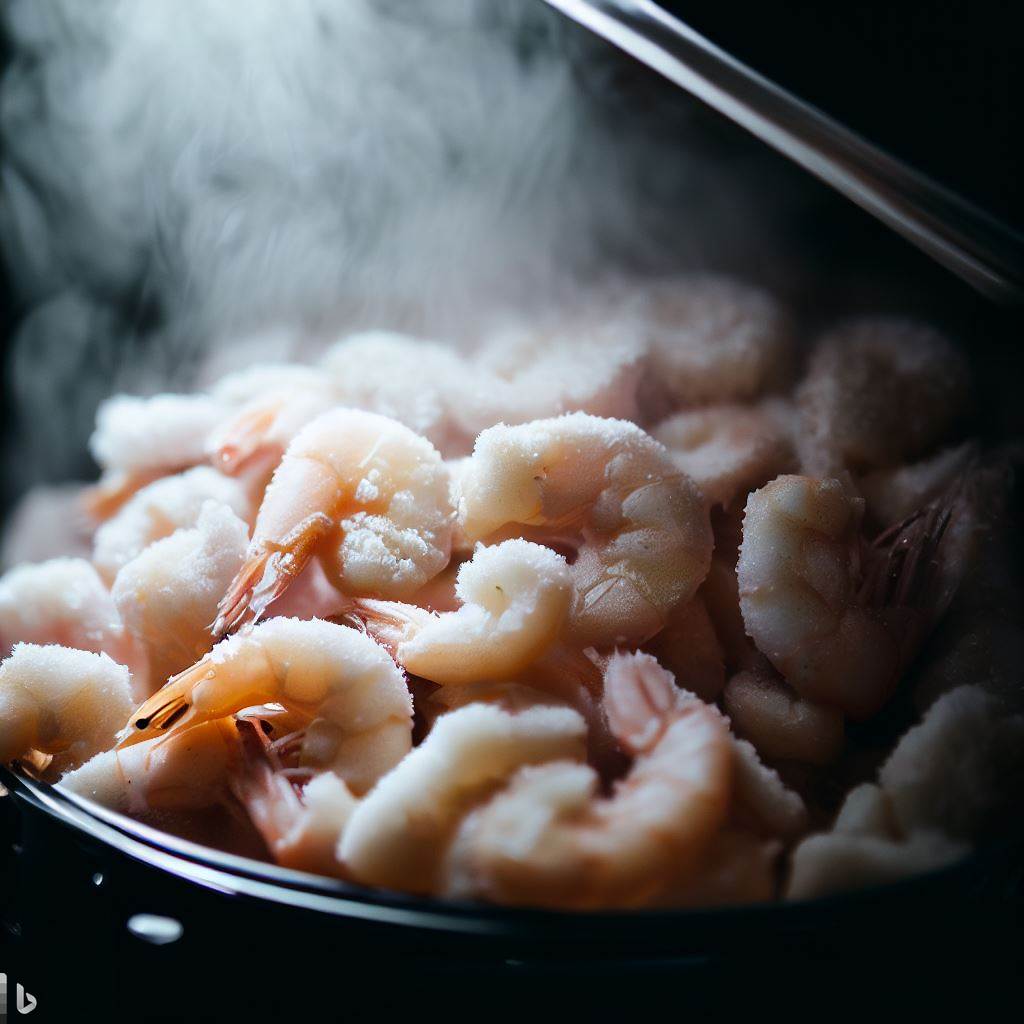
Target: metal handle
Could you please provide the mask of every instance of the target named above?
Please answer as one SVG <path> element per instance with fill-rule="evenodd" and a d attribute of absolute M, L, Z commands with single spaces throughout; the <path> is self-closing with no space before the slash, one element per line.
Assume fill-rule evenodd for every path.
<path fill-rule="evenodd" d="M 739 62 L 649 0 L 545 0 L 551 5 L 688 91 L 849 198 L 983 294 L 1007 306 L 1024 304 L 1024 238 L 960 197 L 880 149 Z"/>

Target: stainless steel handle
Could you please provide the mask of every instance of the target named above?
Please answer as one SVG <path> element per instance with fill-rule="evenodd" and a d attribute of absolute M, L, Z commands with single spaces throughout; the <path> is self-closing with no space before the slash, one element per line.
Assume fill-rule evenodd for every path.
<path fill-rule="evenodd" d="M 545 0 L 551 5 L 688 91 L 852 200 L 985 295 L 1005 305 L 1024 305 L 1024 238 L 977 207 L 886 153 L 816 109 L 739 62 L 650 0 Z"/>

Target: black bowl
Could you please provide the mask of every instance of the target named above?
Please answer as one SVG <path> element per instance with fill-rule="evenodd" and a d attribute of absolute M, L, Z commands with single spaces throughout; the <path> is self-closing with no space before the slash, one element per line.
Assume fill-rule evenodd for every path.
<path fill-rule="evenodd" d="M 137 1015 L 187 1015 L 228 1011 L 273 1016 L 318 1007 L 335 992 L 349 1011 L 421 1006 L 425 998 L 492 998 L 504 1008 L 533 1005 L 536 999 L 570 999 L 577 1008 L 634 1008 L 671 995 L 682 1007 L 744 1006 L 787 976 L 802 975 L 797 988 L 806 994 L 814 980 L 844 985 L 849 1000 L 867 994 L 849 983 L 855 972 L 867 972 L 873 986 L 884 978 L 916 978 L 927 967 L 928 984 L 993 970 L 1012 978 L 1022 897 L 1020 845 L 992 846 L 946 869 L 892 884 L 814 901 L 707 909 L 566 913 L 424 899 L 363 888 L 210 849 L 161 832 L 34 779 L 19 769 L 0 768 L 0 780 L 12 796 L 0 803 L 13 818 L 17 838 L 9 854 L 4 913 L 8 969 L 45 1006 L 80 1010 L 84 991 L 97 1004 Z M 955 961 L 955 974 L 938 969 Z"/>

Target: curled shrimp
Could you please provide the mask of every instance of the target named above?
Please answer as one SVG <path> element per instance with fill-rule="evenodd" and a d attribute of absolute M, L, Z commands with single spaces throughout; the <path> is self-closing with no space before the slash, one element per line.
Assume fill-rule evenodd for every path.
<path fill-rule="evenodd" d="M 794 466 L 794 453 L 783 419 L 785 411 L 767 403 L 756 407 L 725 404 L 681 412 L 661 423 L 652 432 L 652 436 L 666 446 L 676 466 L 694 480 L 710 503 L 727 507 L 737 498 Z"/>
<path fill-rule="evenodd" d="M 221 596 L 243 563 L 248 541 L 248 528 L 228 506 L 211 501 L 205 502 L 193 528 L 179 529 L 152 544 L 121 568 L 110 593 L 126 629 L 147 652 L 150 687 L 143 696 L 208 653 L 213 643 L 209 628 Z"/>
<path fill-rule="evenodd" d="M 419 892 L 435 892 L 445 852 L 461 817 L 522 765 L 535 764 L 559 758 L 583 758 L 585 726 L 580 716 L 568 708 L 533 707 L 514 715 L 493 705 L 471 704 L 440 717 L 422 744 L 416 748 L 363 799 L 348 821 L 339 848 L 340 859 L 356 880 L 372 885 Z"/>
<path fill-rule="evenodd" d="M 863 718 L 878 710 L 891 694 L 903 670 L 947 598 L 932 586 L 939 580 L 937 550 L 949 520 L 949 509 L 932 509 L 905 530 L 895 532 L 888 546 L 879 548 L 862 580 L 860 529 L 862 500 L 848 495 L 839 481 L 784 475 L 752 494 L 747 504 L 737 572 L 743 621 L 753 642 L 800 695 L 812 701 L 833 705 L 852 717 Z"/>
<path fill-rule="evenodd" d="M 372 636 L 389 644 L 399 664 L 408 672 L 441 684 L 461 684 L 514 677 L 540 658 L 558 640 L 570 609 L 573 591 L 569 569 L 562 557 L 550 549 L 519 539 L 513 539 L 491 547 L 480 546 L 469 561 L 459 568 L 455 593 L 463 605 L 455 611 L 436 614 L 413 605 L 368 601 L 357 602 L 357 609 Z"/>
<path fill-rule="evenodd" d="M 140 818 L 164 822 L 168 813 L 195 810 L 222 805 L 228 796 L 228 771 L 238 756 L 238 735 L 232 718 L 215 719 L 172 737 L 158 737 L 124 750 L 105 750 L 61 777 L 59 786 L 113 810 Z"/>
<path fill-rule="evenodd" d="M 404 424 L 416 433 L 426 438 L 446 456 L 467 454 L 478 430 L 468 414 L 473 402 L 494 391 L 494 382 L 451 346 L 391 331 L 371 330 L 351 335 L 330 346 L 320 362 L 340 404 L 381 414 Z M 399 366 L 416 366 L 414 375 L 394 371 Z"/>
<path fill-rule="evenodd" d="M 142 487 L 165 475 L 178 472 L 205 461 L 206 438 L 224 415 L 223 405 L 208 394 L 163 394 L 145 398 L 117 395 L 104 402 L 98 410 L 96 428 L 89 441 L 90 450 L 102 471 L 101 479 L 85 497 L 86 507 L 95 518 L 103 520 L 113 514 Z"/>
<path fill-rule="evenodd" d="M 634 759 L 630 771 L 609 797 L 598 796 L 599 779 L 589 766 L 563 762 L 521 769 L 506 789 L 464 819 L 448 859 L 448 889 L 453 894 L 488 898 L 499 902 L 576 908 L 643 905 L 691 866 L 694 870 L 725 820 L 731 792 L 732 749 L 725 721 L 715 709 L 675 687 L 672 677 L 648 654 L 614 655 L 606 675 L 605 708 L 619 741 Z"/>
<path fill-rule="evenodd" d="M 60 558 L 37 564 L 20 566 L 0 577 L 0 657 L 5 657 L 17 643 L 63 646 L 96 653 L 105 653 L 116 662 L 126 665 L 139 676 L 138 683 L 144 686 L 144 654 L 125 627 L 112 596 L 92 565 L 87 560 L 76 558 Z"/>
<path fill-rule="evenodd" d="M 172 534 L 175 530 L 195 527 L 205 502 L 212 501 L 228 506 L 240 517 L 249 519 L 250 503 L 244 491 L 237 482 L 205 466 L 197 466 L 183 473 L 164 477 L 142 488 L 111 517 L 96 530 L 93 547 L 93 563 L 107 582 L 112 583 L 119 570 L 152 544 Z"/>
<path fill-rule="evenodd" d="M 811 356 L 808 372 L 796 395 L 800 413 L 799 446 L 804 471 L 817 475 L 836 475 L 844 468 L 856 471 L 894 465 L 923 455 L 948 433 L 967 405 L 969 395 L 967 362 L 948 339 L 926 325 L 898 317 L 867 317 L 843 323 L 821 338 Z"/>
<path fill-rule="evenodd" d="M 105 655 L 52 645 L 44 646 L 24 643 L 16 645 L 12 654 L 0 664 L 0 763 L 23 757 L 34 751 L 53 756 L 47 771 L 54 776 L 81 764 L 97 753 L 112 746 L 119 727 L 132 707 L 130 672 Z"/>
<path fill-rule="evenodd" d="M 581 646 L 640 642 L 659 631 L 672 607 L 692 597 L 707 571 L 713 543 L 707 507 L 693 482 L 673 466 L 664 448 L 632 423 L 576 413 L 513 427 L 499 425 L 481 433 L 461 478 L 461 529 L 468 541 L 483 539 L 506 526 L 531 529 L 577 548 L 571 571 L 577 595 L 568 626 L 569 639 Z"/>
<path fill-rule="evenodd" d="M 596 306 L 592 300 L 586 308 L 562 308 L 529 318 L 526 322 L 506 323 L 484 340 L 474 360 L 480 385 L 465 397 L 463 418 L 473 425 L 473 435 L 498 422 L 517 424 L 579 410 L 596 416 L 638 420 L 638 388 L 644 366 L 645 344 L 641 327 L 630 313 L 607 299 Z"/>
<path fill-rule="evenodd" d="M 246 562 L 221 602 L 213 633 L 221 635 L 248 619 L 258 619 L 270 603 L 282 593 L 315 555 L 336 587 L 345 594 L 393 598 L 407 597 L 444 568 L 449 559 L 454 515 L 449 496 L 448 475 L 435 448 L 400 423 L 375 414 L 340 408 L 321 416 L 305 427 L 289 446 L 266 491 L 256 521 Z"/>
<path fill-rule="evenodd" d="M 220 642 L 208 655 L 174 678 L 135 711 L 121 735 L 121 748 L 161 735 L 170 735 L 258 704 L 275 703 L 308 715 L 313 719 L 300 738 L 300 766 L 333 770 L 357 793 L 362 793 L 403 758 L 411 748 L 412 704 L 402 673 L 383 649 L 357 630 L 325 621 L 274 618 Z"/>
<path fill-rule="evenodd" d="M 650 337 L 651 374 L 649 402 L 665 401 L 669 408 L 735 401 L 748 401 L 786 382 L 792 364 L 793 330 L 789 315 L 770 294 L 741 282 L 704 274 L 685 278 L 667 279 L 645 286 L 639 297 L 639 311 Z"/>
<path fill-rule="evenodd" d="M 768 669 L 764 671 L 746 671 L 738 673 L 729 680 L 722 695 L 723 706 L 738 733 L 748 738 L 760 754 L 773 760 L 792 760 L 815 764 L 828 764 L 840 754 L 845 738 L 843 714 L 834 707 L 813 702 L 801 697 Z"/>

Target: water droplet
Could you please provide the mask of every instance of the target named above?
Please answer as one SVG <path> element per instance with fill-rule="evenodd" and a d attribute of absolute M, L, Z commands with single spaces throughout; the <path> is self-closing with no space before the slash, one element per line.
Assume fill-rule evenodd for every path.
<path fill-rule="evenodd" d="M 94 886 L 98 887 L 102 885 L 104 881 L 104 877 L 101 872 L 97 872 L 92 875 L 92 882 Z"/>
<path fill-rule="evenodd" d="M 182 937 L 184 929 L 181 923 L 173 918 L 145 913 L 133 915 L 126 924 L 130 932 L 140 939 L 155 945 L 163 945 L 175 942 Z"/>

